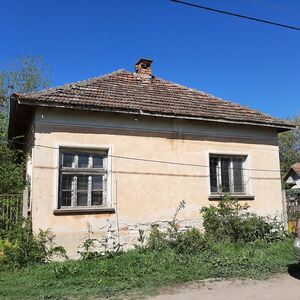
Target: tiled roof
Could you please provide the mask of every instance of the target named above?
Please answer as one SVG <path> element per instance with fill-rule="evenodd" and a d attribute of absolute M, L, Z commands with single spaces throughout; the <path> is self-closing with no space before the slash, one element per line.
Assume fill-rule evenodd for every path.
<path fill-rule="evenodd" d="M 291 168 L 292 169 L 300 176 L 300 163 L 296 163 L 292 165 Z"/>
<path fill-rule="evenodd" d="M 13 94 L 12 97 L 29 104 L 40 105 L 45 104 L 57 106 L 72 107 L 84 109 L 93 109 L 142 114 L 180 118 L 209 120 L 213 121 L 230 122 L 268 126 L 279 128 L 293 128 L 293 126 L 285 122 L 244 106 L 220 99 L 211 95 L 157 78 L 153 76 L 150 78 L 144 78 L 140 75 L 123 70 L 120 70 L 104 76 L 45 90 L 38 92 L 27 94 Z"/>

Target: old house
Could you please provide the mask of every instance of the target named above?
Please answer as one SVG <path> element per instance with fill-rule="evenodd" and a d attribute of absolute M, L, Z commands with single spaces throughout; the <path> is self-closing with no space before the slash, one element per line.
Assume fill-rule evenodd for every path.
<path fill-rule="evenodd" d="M 11 101 L 9 135 L 11 139 L 22 136 L 15 142 L 29 153 L 27 175 L 30 181 L 30 196 L 29 207 L 34 229 L 51 229 L 55 234 L 58 243 L 65 246 L 70 256 L 75 257 L 79 246 L 87 232 L 88 223 L 96 236 L 115 233 L 120 243 L 129 245 L 135 243 L 139 227 L 145 228 L 153 222 L 164 223 L 172 218 L 180 201 L 185 200 L 186 206 L 178 216 L 181 226 L 201 226 L 200 208 L 220 200 L 222 193 L 229 193 L 238 200 L 247 201 L 253 211 L 265 215 L 282 214 L 281 185 L 277 134 L 294 127 L 283 121 L 246 107 L 158 78 L 151 73 L 151 60 L 140 59 L 135 66 L 135 72 L 120 70 L 107 75 L 30 94 L 12 94 Z"/>
<path fill-rule="evenodd" d="M 296 163 L 292 165 L 284 177 L 284 182 L 292 189 L 300 189 L 300 163 Z"/>

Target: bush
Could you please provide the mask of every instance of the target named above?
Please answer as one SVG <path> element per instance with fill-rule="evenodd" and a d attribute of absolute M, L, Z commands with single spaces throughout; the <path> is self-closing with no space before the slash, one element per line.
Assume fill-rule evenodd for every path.
<path fill-rule="evenodd" d="M 54 240 L 55 236 L 49 231 L 40 230 L 36 236 L 32 231 L 31 222 L 27 220 L 15 226 L 13 231 L 10 231 L 5 239 L 0 240 L 0 264 L 5 267 L 12 268 L 17 268 L 36 263 L 42 263 L 50 261 L 54 255 L 66 257 L 66 253 L 63 247 L 55 245 Z"/>
<path fill-rule="evenodd" d="M 203 224 L 206 237 L 218 241 L 223 240 L 227 240 L 231 242 L 254 242 L 258 240 L 263 240 L 268 242 L 272 242 L 282 240 L 287 234 L 282 223 L 276 218 L 262 217 L 248 211 L 248 204 L 241 205 L 237 200 L 233 200 L 230 196 L 226 196 L 218 203 L 217 207 L 211 205 L 208 207 L 203 207 L 201 211 L 204 220 Z"/>
<path fill-rule="evenodd" d="M 206 248 L 206 241 L 203 234 L 196 228 L 193 228 L 185 230 L 180 230 L 177 218 L 178 213 L 183 209 L 184 209 L 186 204 L 183 199 L 179 204 L 177 208 L 172 221 L 168 222 L 168 228 L 164 231 L 160 230 L 158 224 L 152 225 L 151 231 L 147 243 L 146 248 L 152 250 L 159 250 L 170 249 L 174 250 L 177 254 L 189 254 L 198 252 Z M 139 240 L 144 242 L 144 237 L 140 236 Z"/>

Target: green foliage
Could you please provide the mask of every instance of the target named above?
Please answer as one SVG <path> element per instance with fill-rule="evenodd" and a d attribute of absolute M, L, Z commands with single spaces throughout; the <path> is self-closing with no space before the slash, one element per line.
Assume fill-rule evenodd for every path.
<path fill-rule="evenodd" d="M 155 224 L 151 226 L 151 230 L 146 245 L 146 249 L 154 251 L 160 251 L 170 249 L 174 251 L 179 254 L 184 255 L 199 252 L 207 248 L 207 242 L 204 237 L 202 233 L 196 228 L 192 228 L 185 230 L 180 230 L 180 227 L 177 218 L 178 213 L 185 208 L 185 202 L 184 200 L 179 203 L 177 208 L 172 221 L 168 223 L 168 225 L 165 231 L 160 230 L 159 225 Z"/>
<path fill-rule="evenodd" d="M 9 148 L 7 142 L 0 142 L 0 194 L 10 194 L 22 192 L 26 184 L 26 180 L 24 175 L 25 165 L 25 159 L 24 155 L 21 151 L 13 150 Z"/>
<path fill-rule="evenodd" d="M 14 226 L 14 229 L 7 232 L 5 239 L 0 239 L 0 267 L 15 268 L 23 267 L 30 264 L 49 262 L 53 256 L 59 255 L 65 257 L 67 256 L 64 248 L 55 244 L 54 241 L 55 236 L 49 231 L 40 230 L 36 236 L 32 231 L 32 228 L 30 220 L 24 220 Z"/>
<path fill-rule="evenodd" d="M 91 226 L 88 222 L 87 227 L 87 235 L 84 239 L 81 245 L 79 246 L 80 250 L 78 252 L 80 255 L 81 259 L 85 260 L 105 258 L 108 258 L 122 253 L 122 245 L 119 244 L 117 236 L 115 230 L 111 230 L 111 225 L 107 230 L 107 234 L 100 239 L 94 238 L 93 235 L 94 234 Z"/>
<path fill-rule="evenodd" d="M 4 239 L 7 235 L 10 230 L 14 230 L 14 228 L 20 221 L 21 223 L 22 215 L 22 195 L 18 194 L 14 194 L 16 195 L 0 195 L 0 239 Z"/>
<path fill-rule="evenodd" d="M 49 80 L 46 74 L 42 57 L 30 56 L 23 57 L 18 57 L 6 70 L 0 70 L 0 194 L 5 193 L 17 193 L 23 191 L 25 184 L 25 158 L 21 151 L 14 150 L 9 144 L 7 140 L 8 118 L 9 106 L 9 97 L 12 92 L 23 93 L 27 93 L 42 89 L 48 86 Z"/>
<path fill-rule="evenodd" d="M 0 70 L 0 120 L 1 136 L 4 141 L 7 137 L 8 114 L 9 110 L 9 97 L 11 93 L 28 93 L 40 90 L 45 88 L 49 86 L 50 81 L 45 68 L 44 62 L 42 57 L 36 56 L 26 56 L 22 57 L 18 57 L 9 65 L 7 69 Z"/>
<path fill-rule="evenodd" d="M 9 65 L 7 69 L 0 72 L 0 98 L 2 101 L 2 105 L 6 105 L 6 100 L 12 92 L 23 93 L 28 93 L 43 89 L 49 86 L 50 81 L 49 77 L 46 73 L 43 57 L 39 56 L 25 56 L 21 57 L 18 57 Z"/>
<path fill-rule="evenodd" d="M 269 242 L 273 242 L 285 238 L 287 233 L 285 231 L 283 224 L 275 218 L 262 217 L 248 211 L 248 205 L 243 205 L 229 196 L 225 196 L 218 204 L 217 206 L 210 205 L 209 207 L 202 207 L 201 212 L 204 220 L 203 224 L 206 237 L 218 241 L 223 240 L 227 240 L 231 242 L 254 242 L 258 240 L 263 240 Z"/>
<path fill-rule="evenodd" d="M 279 144 L 280 160 L 282 175 L 286 175 L 285 174 L 289 169 L 291 165 L 295 163 L 300 161 L 300 116 L 298 116 L 293 119 L 288 121 L 297 126 L 295 130 L 293 130 L 285 132 L 279 134 Z"/>
<path fill-rule="evenodd" d="M 165 249 L 169 247 L 170 241 L 169 242 L 168 236 L 166 232 L 163 232 L 159 229 L 159 225 L 155 224 L 151 226 L 151 230 L 147 243 L 147 248 L 151 250 L 159 251 Z"/>
<path fill-rule="evenodd" d="M 178 254 L 175 250 L 167 249 L 160 251 L 146 251 L 134 250 L 106 259 L 100 259 L 58 262 L 33 266 L 17 271 L 6 271 L 0 272 L 0 299 L 90 299 L 116 297 L 126 298 L 128 294 L 137 298 L 143 298 L 139 295 L 156 292 L 160 287 L 196 280 L 201 280 L 211 278 L 244 278 L 263 279 L 279 272 L 287 272 L 288 265 L 295 263 L 292 247 L 293 239 L 288 238 L 271 244 L 262 241 L 252 244 L 215 243 L 200 252 L 184 255 Z"/>

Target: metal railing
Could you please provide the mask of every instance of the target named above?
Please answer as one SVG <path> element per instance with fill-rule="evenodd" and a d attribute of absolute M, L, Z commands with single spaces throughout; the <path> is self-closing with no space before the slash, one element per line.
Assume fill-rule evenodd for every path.
<path fill-rule="evenodd" d="M 23 210 L 23 195 L 21 194 L 0 194 L 0 225 L 1 229 L 8 230 L 11 226 L 12 225 L 16 223 L 22 218 Z"/>

